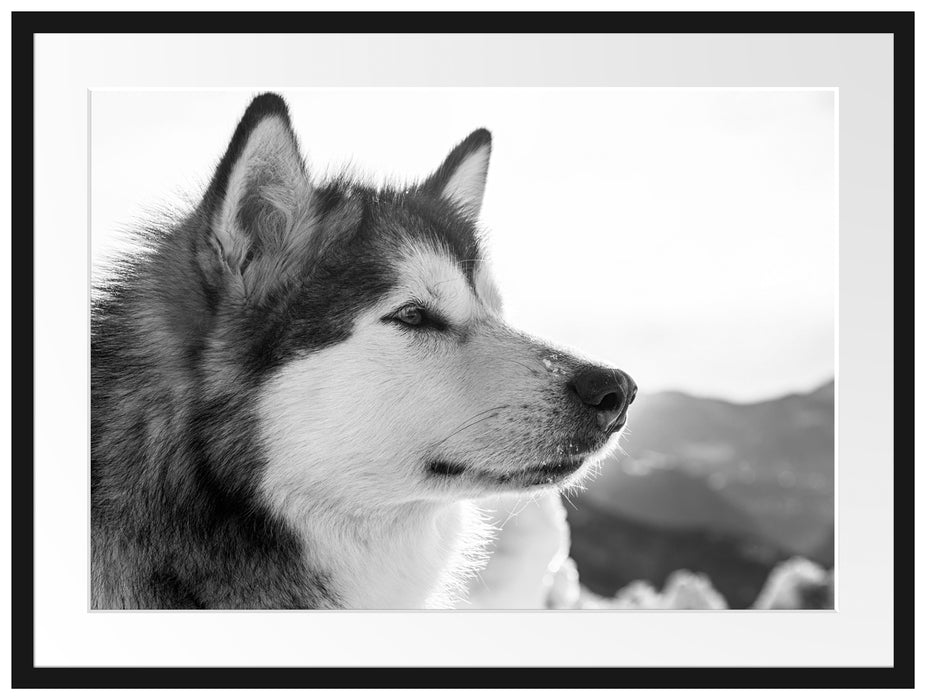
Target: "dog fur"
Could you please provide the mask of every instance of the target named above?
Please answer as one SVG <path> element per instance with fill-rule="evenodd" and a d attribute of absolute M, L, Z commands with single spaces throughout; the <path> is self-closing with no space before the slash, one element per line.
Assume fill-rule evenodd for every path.
<path fill-rule="evenodd" d="M 309 179 L 283 98 L 264 93 L 249 105 L 198 206 L 175 222 L 143 232 L 144 250 L 124 258 L 94 292 L 91 341 L 92 607 L 99 608 L 410 608 L 451 606 L 462 591 L 462 582 L 480 563 L 488 536 L 473 501 L 486 495 L 560 488 L 580 481 L 591 463 L 614 444 L 620 425 L 602 423 L 601 410 L 575 399 L 574 379 L 580 372 L 605 372 L 629 404 L 635 390 L 627 375 L 588 362 L 510 328 L 502 319 L 500 297 L 482 254 L 477 224 L 491 152 L 491 134 L 482 128 L 467 136 L 424 183 L 377 190 L 342 177 L 318 184 Z"/>

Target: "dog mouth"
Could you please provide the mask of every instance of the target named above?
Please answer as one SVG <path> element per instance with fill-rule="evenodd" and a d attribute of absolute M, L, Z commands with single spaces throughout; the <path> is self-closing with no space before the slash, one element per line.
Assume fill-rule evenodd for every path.
<path fill-rule="evenodd" d="M 433 460 L 427 464 L 430 475 L 447 479 L 461 478 L 503 486 L 522 488 L 557 484 L 578 471 L 585 462 L 587 456 L 583 455 L 560 461 L 544 462 L 528 468 L 499 472 L 494 472 L 470 467 L 457 461 L 443 460 Z"/>

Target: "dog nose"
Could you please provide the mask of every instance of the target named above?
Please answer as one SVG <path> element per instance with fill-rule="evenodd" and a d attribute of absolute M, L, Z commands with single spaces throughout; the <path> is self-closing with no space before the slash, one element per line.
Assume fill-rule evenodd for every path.
<path fill-rule="evenodd" d="M 636 397 L 637 386 L 629 375 L 616 369 L 593 366 L 581 369 L 569 382 L 569 387 L 578 397 L 583 404 L 595 411 L 598 424 L 601 429 L 606 430 L 625 418 L 627 409 Z"/>

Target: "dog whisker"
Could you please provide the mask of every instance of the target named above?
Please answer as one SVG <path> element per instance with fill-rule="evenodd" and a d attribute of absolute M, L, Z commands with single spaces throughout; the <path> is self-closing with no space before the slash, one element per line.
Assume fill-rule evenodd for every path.
<path fill-rule="evenodd" d="M 497 414 L 492 415 L 492 412 L 503 410 L 510 407 L 510 405 L 500 405 L 480 412 L 469 418 L 442 440 L 433 446 L 435 448 L 443 444 L 461 432 L 483 421 L 496 417 Z"/>
<path fill-rule="evenodd" d="M 503 357 L 497 358 L 506 361 L 507 361 L 520 366 L 526 369 L 530 372 L 536 377 L 540 372 L 541 368 L 539 365 L 536 367 L 532 367 L 525 363 L 510 357 L 501 356 Z"/>

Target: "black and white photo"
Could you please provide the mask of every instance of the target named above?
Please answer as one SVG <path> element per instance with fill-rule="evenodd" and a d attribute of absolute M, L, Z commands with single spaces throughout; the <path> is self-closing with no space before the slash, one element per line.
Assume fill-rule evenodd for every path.
<path fill-rule="evenodd" d="M 92 101 L 95 292 L 92 334 L 92 603 L 94 608 L 611 609 L 833 608 L 834 600 L 835 93 L 825 90 L 459 90 L 296 91 L 281 93 L 101 92 Z M 188 155 L 232 130 L 229 104 L 243 114 L 213 172 Z M 133 186 L 197 178 L 209 184 L 139 203 Z M 146 163 L 134 177 L 128 162 Z"/>

